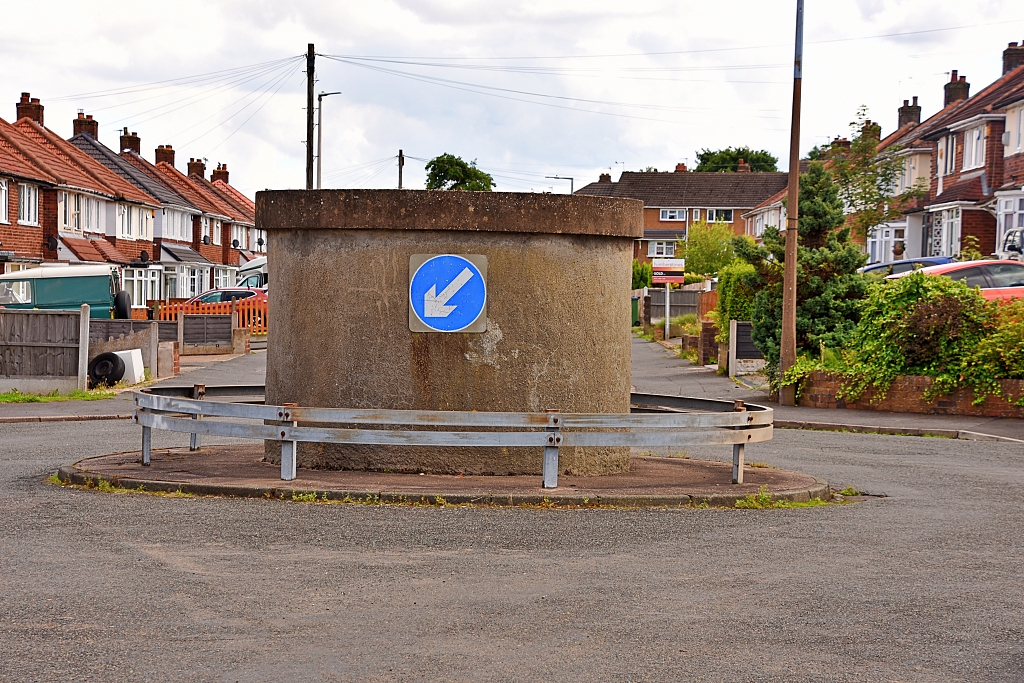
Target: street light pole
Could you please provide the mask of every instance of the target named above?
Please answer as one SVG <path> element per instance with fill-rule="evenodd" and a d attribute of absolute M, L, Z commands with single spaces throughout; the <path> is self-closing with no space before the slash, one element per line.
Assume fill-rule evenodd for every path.
<path fill-rule="evenodd" d="M 322 92 L 318 95 L 317 102 L 318 115 L 317 128 L 317 190 L 321 189 L 322 153 L 322 101 L 325 97 L 342 93 L 338 92 Z"/>
<path fill-rule="evenodd" d="M 314 133 L 313 100 L 315 81 L 315 57 L 314 44 L 310 43 L 306 54 L 307 94 L 306 121 L 307 125 L 306 142 L 306 189 L 310 190 L 313 186 L 313 137 Z"/>
<path fill-rule="evenodd" d="M 561 179 L 566 180 L 564 179 L 570 180 L 570 194 L 574 193 L 574 177 L 565 177 L 556 175 L 554 176 L 545 176 L 545 178 L 552 179 Z"/>
<path fill-rule="evenodd" d="M 792 109 L 791 138 L 785 247 L 784 280 L 780 359 L 780 377 L 796 363 L 796 339 L 797 273 L 799 198 L 799 145 L 801 101 L 804 0 L 797 0 L 793 98 Z M 796 405 L 795 386 L 780 386 L 779 395 L 779 405 Z"/>

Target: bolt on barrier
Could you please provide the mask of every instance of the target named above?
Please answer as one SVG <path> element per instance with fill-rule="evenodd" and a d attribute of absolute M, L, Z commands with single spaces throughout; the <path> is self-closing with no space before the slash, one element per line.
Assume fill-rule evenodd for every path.
<path fill-rule="evenodd" d="M 294 404 L 266 405 L 256 401 L 264 394 L 264 386 L 198 386 L 192 387 L 155 387 L 134 394 L 136 412 L 133 420 L 143 428 L 142 465 L 151 464 L 151 429 L 191 434 L 190 450 L 199 449 L 200 434 L 281 442 L 281 480 L 291 481 L 297 477 L 297 447 L 299 442 L 348 444 L 462 447 L 543 447 L 542 488 L 557 488 L 559 448 L 564 447 L 626 446 L 643 448 L 703 445 L 733 445 L 732 483 L 742 484 L 745 445 L 771 440 L 773 433 L 773 409 L 764 406 L 727 401 L 632 393 L 630 414 L 579 414 L 550 409 L 544 413 L 476 412 L 356 409 L 302 407 Z M 213 397 L 251 397 L 254 402 L 227 402 L 204 400 Z M 346 425 L 337 427 L 303 427 L 302 423 Z M 458 428 L 452 431 L 434 431 L 439 427 Z M 351 428 L 368 424 L 375 429 Z"/>

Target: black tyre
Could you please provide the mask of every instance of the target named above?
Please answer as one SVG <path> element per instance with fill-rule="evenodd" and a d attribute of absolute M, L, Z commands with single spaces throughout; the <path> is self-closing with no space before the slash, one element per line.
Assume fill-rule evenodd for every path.
<path fill-rule="evenodd" d="M 132 300 L 130 295 L 127 291 L 123 290 L 118 292 L 114 299 L 114 317 L 117 319 L 131 319 Z"/>
<path fill-rule="evenodd" d="M 88 370 L 91 386 L 98 386 L 103 385 L 110 386 L 115 384 L 123 378 L 126 369 L 124 361 L 114 353 L 108 352 L 99 355 L 89 363 Z"/>

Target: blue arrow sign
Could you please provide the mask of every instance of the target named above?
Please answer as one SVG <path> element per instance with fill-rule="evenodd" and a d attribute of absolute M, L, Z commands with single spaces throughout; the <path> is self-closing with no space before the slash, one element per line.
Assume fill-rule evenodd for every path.
<path fill-rule="evenodd" d="M 455 255 L 439 255 L 429 259 L 417 268 L 410 281 L 410 305 L 417 318 L 430 329 L 441 332 L 458 332 L 472 325 L 483 313 L 486 302 L 486 283 L 478 267 L 465 258 Z"/>

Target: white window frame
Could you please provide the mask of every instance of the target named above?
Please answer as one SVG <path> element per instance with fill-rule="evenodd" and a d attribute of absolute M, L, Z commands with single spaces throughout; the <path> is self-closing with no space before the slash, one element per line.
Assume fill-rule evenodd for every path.
<path fill-rule="evenodd" d="M 675 241 L 648 241 L 648 257 L 671 258 L 675 256 Z"/>
<path fill-rule="evenodd" d="M 692 209 L 692 222 L 696 222 L 700 221 L 701 213 L 701 209 Z"/>
<path fill-rule="evenodd" d="M 951 175 L 955 172 L 956 134 L 949 134 L 940 141 L 939 146 L 938 173 L 940 177 Z"/>
<path fill-rule="evenodd" d="M 219 246 L 222 244 L 222 221 L 218 219 L 214 219 L 211 224 L 211 234 L 212 232 L 211 240 L 212 244 Z"/>
<path fill-rule="evenodd" d="M 201 220 L 201 228 L 202 230 L 201 239 L 211 237 L 210 241 L 212 242 L 211 232 L 210 227 L 210 223 L 211 219 L 207 216 L 203 216 Z"/>
<path fill-rule="evenodd" d="M 985 159 L 986 125 L 982 125 L 969 129 L 964 132 L 964 148 L 962 169 L 966 171 L 984 166 Z"/>
<path fill-rule="evenodd" d="M 25 183 L 19 183 L 19 210 L 18 221 L 20 225 L 39 226 L 39 187 L 34 185 Z"/>
<path fill-rule="evenodd" d="M 9 224 L 9 185 L 7 180 L 0 178 L 0 223 Z"/>
<path fill-rule="evenodd" d="M 711 223 L 720 222 L 732 224 L 734 215 L 734 209 L 707 209 L 706 214 L 706 222 Z M 729 215 L 729 220 L 725 220 L 724 218 L 719 219 L 719 214 L 723 213 L 728 211 Z"/>
<path fill-rule="evenodd" d="M 1017 119 L 1016 142 L 1016 151 L 1018 152 L 1022 151 L 1022 146 L 1024 146 L 1022 142 L 1022 137 L 1024 137 L 1024 103 L 1017 110 Z"/>
<path fill-rule="evenodd" d="M 684 208 L 680 209 L 663 209 L 660 210 L 660 221 L 672 222 L 685 221 L 687 217 L 687 209 Z"/>

